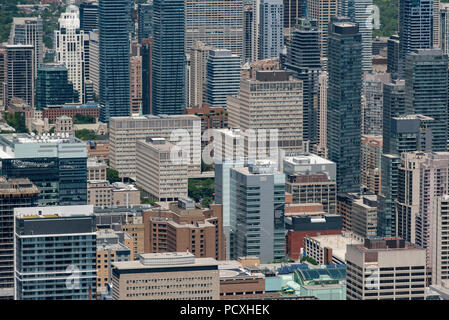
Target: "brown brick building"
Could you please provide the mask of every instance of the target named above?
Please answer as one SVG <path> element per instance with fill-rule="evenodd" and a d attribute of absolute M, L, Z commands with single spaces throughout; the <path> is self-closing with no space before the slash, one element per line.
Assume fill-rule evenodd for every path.
<path fill-rule="evenodd" d="M 189 199 L 182 199 L 177 202 L 170 203 L 168 209 L 156 208 L 152 210 L 143 212 L 144 234 L 144 249 L 145 253 L 177 252 L 191 252 L 196 258 L 207 257 L 213 258 L 217 260 L 225 260 L 225 245 L 222 222 L 222 205 L 211 205 L 211 209 L 206 209 L 196 208 L 194 202 Z"/>
<path fill-rule="evenodd" d="M 72 118 L 77 114 L 85 115 L 85 116 L 89 115 L 97 119 L 98 119 L 99 115 L 99 108 L 97 103 L 88 103 L 84 104 L 72 104 L 49 106 L 42 110 L 42 118 L 48 118 L 51 122 L 55 122 L 57 118 L 63 115 L 68 116 Z"/>

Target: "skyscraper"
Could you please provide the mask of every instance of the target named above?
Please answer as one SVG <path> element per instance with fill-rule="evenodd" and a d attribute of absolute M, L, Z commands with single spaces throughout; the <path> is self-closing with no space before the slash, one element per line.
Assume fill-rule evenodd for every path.
<path fill-rule="evenodd" d="M 96 283 L 97 277 L 96 262 L 97 258 L 96 251 L 96 219 L 91 205 L 39 207 L 16 208 L 14 212 L 15 242 L 15 300 L 83 300 L 96 299 Z M 62 247 L 69 247 L 70 251 L 58 254 Z M 51 259 L 42 253 L 43 251 L 52 258 Z"/>
<path fill-rule="evenodd" d="M 406 55 L 410 52 L 416 49 L 428 49 L 432 48 L 433 30 L 433 0 L 401 0 L 399 3 L 399 54 L 399 71 L 401 75 L 403 75 Z"/>
<path fill-rule="evenodd" d="M 295 72 L 295 77 L 303 81 L 303 139 L 310 141 L 311 145 L 315 145 L 318 140 L 318 98 L 318 79 L 321 68 L 320 59 L 320 54 L 319 31 L 317 27 L 316 21 L 312 20 L 300 19 L 297 26 L 292 31 L 292 35 L 289 48 L 287 46 L 287 58 L 285 64 L 287 68 Z"/>
<path fill-rule="evenodd" d="M 40 190 L 38 201 L 39 206 L 51 205 L 74 205 L 85 204 L 87 200 L 87 171 L 86 167 L 87 157 L 87 152 L 85 144 L 77 138 L 57 136 L 41 135 L 33 136 L 23 133 L 17 134 L 4 134 L 0 135 L 0 145 L 3 150 L 0 154 L 2 169 L 2 175 L 8 178 L 29 178 Z"/>
<path fill-rule="evenodd" d="M 305 15 L 305 11 L 306 1 L 304 0 L 283 0 L 284 14 L 284 28 L 293 28 L 296 24 L 298 19 L 304 16 Z"/>
<path fill-rule="evenodd" d="M 256 11 L 254 2 L 249 4 L 245 4 L 244 9 L 244 18 L 243 25 L 244 23 L 243 42 L 243 62 L 249 62 L 253 60 L 254 53 L 252 52 L 257 48 L 254 48 L 256 34 L 255 33 L 255 27 Z"/>
<path fill-rule="evenodd" d="M 383 120 L 382 118 L 383 112 L 382 108 L 383 104 L 383 84 L 390 81 L 390 74 L 386 73 L 365 73 L 363 77 L 362 98 L 362 133 L 369 135 L 382 135 L 382 128 Z"/>
<path fill-rule="evenodd" d="M 39 65 L 43 63 L 43 28 L 42 19 L 39 17 L 34 17 L 20 18 L 14 17 L 9 40 L 9 44 L 33 45 L 33 68 L 34 72 L 33 77 L 36 78 Z"/>
<path fill-rule="evenodd" d="M 56 64 L 43 64 L 39 69 L 36 84 L 36 109 L 41 110 L 50 105 L 54 105 L 77 102 L 80 102 L 78 93 L 74 91 L 73 84 L 68 79 L 68 70 L 64 65 Z"/>
<path fill-rule="evenodd" d="M 440 47 L 445 54 L 449 54 L 449 4 L 445 3 L 444 5 L 442 2 L 441 7 L 439 12 L 440 16 L 439 36 L 440 38 Z"/>
<path fill-rule="evenodd" d="M 153 79 L 152 74 L 152 63 L 153 41 L 153 37 L 142 40 L 141 54 L 142 58 L 142 114 L 152 114 L 152 101 L 153 87 L 152 83 Z"/>
<path fill-rule="evenodd" d="M 226 49 L 231 50 L 233 54 L 243 57 L 243 0 L 185 0 L 185 35 L 186 51 L 190 52 L 192 46 L 195 41 L 200 41 L 207 45 L 215 47 L 219 49 Z"/>
<path fill-rule="evenodd" d="M 34 50 L 32 45 L 6 45 L 6 81 L 7 91 L 5 95 L 6 97 L 6 101 L 5 105 L 7 105 L 12 98 L 22 98 L 29 106 L 34 106 L 35 95 L 34 60 Z"/>
<path fill-rule="evenodd" d="M 79 9 L 80 17 L 79 15 L 80 21 L 80 29 L 84 31 L 87 35 L 91 30 L 98 29 L 98 3 L 92 2 L 84 2 L 80 4 Z"/>
<path fill-rule="evenodd" d="M 206 95 L 206 102 L 213 107 L 225 107 L 227 102 L 226 98 L 231 95 L 235 95 L 239 92 L 240 86 L 240 75 L 241 73 L 240 64 L 241 59 L 238 55 L 232 54 L 231 50 L 219 49 L 217 50 L 211 50 L 207 59 L 206 70 L 206 85 L 205 89 Z"/>
<path fill-rule="evenodd" d="M 260 14 L 259 19 L 259 47 L 258 56 L 260 60 L 271 58 L 277 58 L 281 52 L 283 48 L 283 0 L 260 0 L 260 6 L 259 10 Z"/>
<path fill-rule="evenodd" d="M 348 14 L 351 19 L 358 24 L 359 31 L 361 35 L 362 39 L 362 71 L 367 72 L 371 71 L 372 67 L 372 34 L 373 26 L 370 20 L 369 20 L 372 14 L 372 8 L 373 0 L 352 0 L 348 2 Z"/>
<path fill-rule="evenodd" d="M 129 115 L 130 106 L 129 89 L 129 31 L 130 13 L 128 0 L 99 0 L 99 60 L 100 66 L 99 87 L 100 121 L 105 122 L 109 122 L 109 118 L 115 116 L 125 116 Z"/>
<path fill-rule="evenodd" d="M 400 39 L 398 35 L 391 35 L 387 42 L 387 72 L 391 74 L 392 79 L 397 79 L 399 75 L 399 64 L 400 56 L 399 47 Z"/>
<path fill-rule="evenodd" d="M 153 4 L 152 0 L 148 3 L 138 4 L 137 14 L 138 26 L 138 41 L 140 44 L 143 38 L 147 38 L 153 35 Z"/>
<path fill-rule="evenodd" d="M 337 162 L 337 183 L 339 192 L 358 192 L 360 188 L 360 162 L 361 124 L 361 88 L 362 80 L 361 57 L 361 37 L 356 24 L 346 19 L 336 19 L 330 24 L 329 37 L 329 54 L 328 67 L 329 77 L 327 131 L 328 152 L 329 160 Z"/>
<path fill-rule="evenodd" d="M 284 233 L 285 229 L 284 219 L 285 207 L 285 174 L 277 172 L 275 167 L 270 162 L 261 162 L 241 168 L 233 168 L 230 170 L 231 188 L 231 226 L 234 240 L 231 246 L 231 259 L 244 256 L 255 256 L 259 257 L 262 263 L 268 263 L 274 260 L 285 258 L 285 237 Z"/>
<path fill-rule="evenodd" d="M 183 0 L 153 0 L 154 9 L 153 18 L 154 37 L 152 57 L 152 71 L 153 79 L 152 83 L 153 87 L 152 112 L 155 115 L 165 114 L 172 115 L 183 114 L 185 106 L 185 54 L 184 50 L 185 46 L 185 12 Z"/>
<path fill-rule="evenodd" d="M 0 256 L 0 260 L 2 267 L 0 270 L 0 300 L 9 299 L 13 299 L 14 295 L 14 208 L 36 206 L 37 204 L 37 196 L 40 190 L 27 179 L 10 179 L 0 178 L 0 202 L 1 206 L 0 215 L 0 242 L 2 253 Z"/>
<path fill-rule="evenodd" d="M 65 65 L 68 71 L 68 79 L 73 85 L 79 96 L 78 101 L 83 102 L 84 96 L 85 64 L 84 39 L 84 31 L 80 30 L 79 19 L 79 13 L 76 9 L 71 11 L 62 13 L 59 19 L 59 30 L 54 30 L 55 48 L 55 62 Z"/>
<path fill-rule="evenodd" d="M 448 131 L 448 56 L 444 54 L 440 49 L 418 49 L 408 54 L 406 58 L 405 67 L 405 109 L 408 114 L 420 114 L 434 118 L 434 120 L 431 125 L 433 137 L 432 146 L 432 151 L 437 152 L 447 151 Z"/>
<path fill-rule="evenodd" d="M 322 58 L 327 57 L 328 45 L 329 24 L 332 17 L 337 15 L 337 1 L 331 0 L 308 0 L 307 3 L 307 12 L 310 19 L 318 21 L 317 22 L 320 33 L 320 40 L 321 56 Z M 343 1 L 338 1 L 338 6 L 341 2 Z"/>

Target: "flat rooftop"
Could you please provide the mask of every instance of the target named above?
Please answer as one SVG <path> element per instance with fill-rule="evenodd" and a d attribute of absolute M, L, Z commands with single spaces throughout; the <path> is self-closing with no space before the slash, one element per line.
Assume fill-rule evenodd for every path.
<path fill-rule="evenodd" d="M 332 255 L 344 261 L 347 247 L 347 245 L 362 245 L 363 243 L 362 238 L 358 237 L 351 233 L 347 233 L 344 235 L 341 234 L 337 235 L 325 235 L 309 237 L 309 238 L 313 239 L 318 242 L 322 248 L 328 247 L 332 249 Z"/>
<path fill-rule="evenodd" d="M 73 205 L 71 206 L 62 206 L 40 207 L 31 207 L 15 208 L 14 211 L 15 216 L 21 218 L 46 218 L 53 217 L 51 218 L 64 217 L 87 216 L 93 215 L 93 205 Z"/>

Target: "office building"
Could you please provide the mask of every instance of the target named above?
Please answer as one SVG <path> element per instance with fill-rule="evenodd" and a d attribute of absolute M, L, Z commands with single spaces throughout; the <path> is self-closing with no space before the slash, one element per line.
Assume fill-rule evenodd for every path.
<path fill-rule="evenodd" d="M 411 0 L 404 0 L 399 2 L 398 6 L 399 8 L 398 26 L 399 30 L 399 74 L 403 77 L 405 70 L 405 61 L 407 54 L 417 49 L 429 49 L 433 47 L 433 0 L 421 0 L 417 1 Z"/>
<path fill-rule="evenodd" d="M 185 22 L 185 5 L 183 0 L 153 0 L 153 24 L 154 38 L 152 53 L 152 114 L 157 115 L 179 115 L 184 113 L 185 103 Z"/>
<path fill-rule="evenodd" d="M 79 5 L 79 9 L 80 29 L 82 30 L 87 34 L 95 29 L 98 29 L 98 3 L 94 2 L 83 2 Z"/>
<path fill-rule="evenodd" d="M 190 53 L 190 62 L 189 85 L 189 107 L 201 106 L 206 100 L 205 90 L 206 88 L 206 79 L 207 69 L 206 67 L 209 54 L 213 48 L 213 47 L 205 45 L 203 42 L 195 41 L 192 46 Z M 239 80 L 240 78 L 240 59 L 239 61 Z"/>
<path fill-rule="evenodd" d="M 42 18 L 38 17 L 28 17 L 24 18 L 18 17 L 14 17 L 12 23 L 9 40 L 9 44 L 16 45 L 33 45 L 33 78 L 35 79 L 37 76 L 37 71 L 39 67 L 43 62 L 44 57 L 43 48 L 43 38 L 44 34 L 43 29 L 43 23 Z"/>
<path fill-rule="evenodd" d="M 306 3 L 307 8 L 307 12 L 310 19 L 317 21 L 317 25 L 320 32 L 320 39 L 321 57 L 323 58 L 327 57 L 328 43 L 329 28 L 329 24 L 331 21 L 331 17 L 336 16 L 337 14 L 338 6 L 337 8 L 337 2 L 332 0 L 311 0 Z M 340 4 L 339 0 L 338 4 Z"/>
<path fill-rule="evenodd" d="M 440 49 L 420 50 L 422 49 L 411 52 L 407 55 L 405 63 L 405 108 L 408 114 L 421 114 L 425 116 L 432 117 L 434 120 L 430 125 L 433 137 L 432 144 L 432 151 L 437 152 L 447 151 L 448 127 L 449 123 L 448 118 L 448 57 Z M 427 89 L 432 87 L 432 90 Z"/>
<path fill-rule="evenodd" d="M 201 118 L 201 131 L 203 135 L 208 129 L 223 129 L 228 127 L 228 117 L 225 108 L 221 107 L 216 108 L 212 107 L 207 104 L 204 104 L 200 107 L 185 108 L 185 114 L 195 115 Z M 202 141 L 203 145 L 202 146 L 203 148 L 206 141 Z"/>
<path fill-rule="evenodd" d="M 148 253 L 138 255 L 139 260 L 127 262 L 117 262 L 113 263 L 112 277 L 113 279 L 113 300 L 202 300 L 219 300 L 219 277 L 218 264 L 216 260 L 211 258 L 196 258 L 193 254 L 185 252 L 170 252 L 168 253 Z"/>
<path fill-rule="evenodd" d="M 225 247 L 222 220 L 222 209 L 221 205 L 211 205 L 210 209 L 202 209 L 196 206 L 194 201 L 188 198 L 181 198 L 176 202 L 168 203 L 168 207 L 154 209 L 143 212 L 144 236 L 145 234 L 144 246 L 145 252 L 149 253 L 168 252 L 190 252 L 197 258 L 207 257 L 221 260 L 225 260 Z"/>
<path fill-rule="evenodd" d="M 0 156 L 2 163 L 2 175 L 8 178 L 29 178 L 40 189 L 39 200 L 39 206 L 62 205 L 70 205 L 85 204 L 87 199 L 86 194 L 86 160 L 87 152 L 85 144 L 78 139 L 73 137 L 67 137 L 43 135 L 31 135 L 23 133 L 17 134 L 6 134 L 0 135 L 0 141 L 1 151 Z"/>
<path fill-rule="evenodd" d="M 340 235 L 342 231 L 342 218 L 340 215 L 315 212 L 311 213 L 305 212 L 300 214 L 291 216 L 287 218 L 286 227 L 288 231 L 287 236 L 287 256 L 291 259 L 297 260 L 301 258 L 304 252 L 304 239 L 306 236 L 311 237 L 321 235 Z"/>
<path fill-rule="evenodd" d="M 129 218 L 121 224 L 121 230 L 128 234 L 132 239 L 133 247 L 131 248 L 134 259 L 137 257 L 137 254 L 144 253 L 144 230 L 143 217 L 141 216 L 135 217 L 137 216 L 133 216 Z"/>
<path fill-rule="evenodd" d="M 142 56 L 131 56 L 130 59 L 130 85 L 129 83 L 130 91 L 130 114 L 141 114 L 142 102 Z"/>
<path fill-rule="evenodd" d="M 188 186 L 188 168 L 187 164 L 189 155 L 185 153 L 180 157 L 176 151 L 175 146 L 163 138 L 147 138 L 146 141 L 139 140 L 136 144 L 136 185 L 143 190 L 144 194 L 153 200 L 164 202 L 171 202 L 187 196 Z"/>
<path fill-rule="evenodd" d="M 231 187 L 231 240 L 231 258 L 250 255 L 259 257 L 262 264 L 285 258 L 284 212 L 285 208 L 285 174 L 277 172 L 272 163 L 259 161 L 246 167 L 230 169 Z"/>
<path fill-rule="evenodd" d="M 15 300 L 87 300 L 96 298 L 96 282 L 97 278 L 96 263 L 96 249 L 97 245 L 95 227 L 95 217 L 93 213 L 93 207 L 88 205 L 80 205 L 76 206 L 62 206 L 18 208 L 14 210 L 15 219 L 14 223 L 15 233 Z M 64 247 L 71 247 L 70 252 L 64 252 Z M 50 257 L 44 255 L 40 252 L 46 252 Z"/>
<path fill-rule="evenodd" d="M 22 45 L 6 45 L 6 65 L 5 69 L 6 77 L 5 105 L 8 106 L 8 103 L 14 98 L 19 98 L 24 100 L 29 106 L 34 106 L 35 102 L 35 91 L 34 50 L 32 45 Z"/>
<path fill-rule="evenodd" d="M 229 96 L 238 94 L 240 87 L 240 62 L 241 58 L 237 55 L 232 54 L 231 50 L 221 49 L 211 50 L 207 58 L 206 69 L 206 83 L 205 87 L 206 103 L 213 107 L 226 107 L 227 96 Z"/>
<path fill-rule="evenodd" d="M 283 14 L 284 16 L 283 0 L 260 0 L 259 17 L 259 34 L 258 55 L 258 59 L 260 60 L 272 58 L 277 58 L 283 49 Z"/>
<path fill-rule="evenodd" d="M 337 264 L 345 264 L 345 256 L 348 244 L 362 244 L 362 238 L 350 232 L 345 232 L 340 234 L 309 236 L 304 237 L 304 255 L 309 257 L 316 261 L 318 265 Z"/>
<path fill-rule="evenodd" d="M 372 239 L 365 239 L 364 244 L 354 244 L 348 245 L 346 253 L 346 291 L 348 300 L 424 300 L 426 283 L 425 274 L 425 250 L 407 242 L 399 238 L 376 238 Z"/>
<path fill-rule="evenodd" d="M 137 9 L 138 34 L 138 42 L 141 43 L 143 38 L 148 38 L 153 36 L 153 5 L 152 0 L 146 3 L 142 3 L 138 4 Z"/>
<path fill-rule="evenodd" d="M 78 114 L 86 116 L 90 116 L 98 120 L 99 114 L 99 109 L 97 103 L 90 102 L 85 104 L 77 103 L 70 103 L 59 105 L 49 105 L 42 109 L 42 119 L 48 119 L 52 122 L 55 122 L 58 117 L 63 116 L 67 116 L 73 118 Z"/>
<path fill-rule="evenodd" d="M 372 32 L 374 26 L 370 19 L 372 19 L 373 13 L 372 4 L 373 6 L 373 0 L 355 0 L 351 1 L 348 1 L 348 15 L 353 22 L 357 23 L 361 36 L 362 50 L 361 57 L 362 55 L 362 72 L 370 72 L 372 69 L 372 43 L 373 39 Z"/>
<path fill-rule="evenodd" d="M 0 259 L 2 267 L 0 270 L 0 300 L 12 300 L 14 296 L 14 212 L 14 208 L 37 206 L 37 197 L 40 190 L 27 179 L 10 179 L 0 178 L 0 202 L 2 209 L 0 212 L 1 219 L 0 228 L 0 244 L 2 248 L 2 252 Z"/>
<path fill-rule="evenodd" d="M 119 172 L 120 177 L 136 177 L 136 144 L 138 140 L 144 140 L 148 137 L 163 138 L 181 148 L 190 155 L 187 164 L 189 175 L 199 174 L 201 167 L 201 119 L 195 115 L 161 116 L 146 115 L 148 116 L 118 117 L 112 118 L 109 125 L 110 157 L 110 166 Z"/>
<path fill-rule="evenodd" d="M 417 150 L 417 152 L 403 153 L 401 156 L 401 162 L 398 169 L 398 193 L 396 210 L 397 214 L 397 235 L 410 242 L 414 243 L 427 250 L 427 265 L 430 269 L 434 252 L 432 245 L 435 236 L 432 232 L 432 226 L 438 213 L 433 207 L 437 197 L 441 197 L 449 193 L 449 152 L 424 153 Z"/>
<path fill-rule="evenodd" d="M 42 64 L 38 71 L 36 86 L 36 99 L 35 104 L 37 110 L 42 110 L 48 106 L 61 104 L 78 102 L 79 96 L 75 90 L 73 84 L 69 81 L 67 68 L 61 64 Z"/>
<path fill-rule="evenodd" d="M 362 135 L 361 146 L 361 186 L 366 189 L 369 193 L 376 194 L 381 194 L 381 167 L 382 145 L 382 136 Z"/>
<path fill-rule="evenodd" d="M 283 171 L 286 176 L 286 180 L 285 184 L 287 193 L 291 194 L 293 204 L 319 203 L 323 205 L 324 211 L 329 214 L 336 214 L 336 197 L 337 193 L 336 174 L 336 164 L 333 162 L 312 154 L 300 154 L 292 157 L 285 157 L 283 161 Z"/>
<path fill-rule="evenodd" d="M 294 28 L 297 23 L 298 19 L 304 16 L 305 15 L 306 5 L 306 1 L 302 0 L 285 0 L 283 1 L 284 13 L 284 28 Z"/>
<path fill-rule="evenodd" d="M 97 158 L 88 158 L 87 161 L 87 180 L 106 180 L 107 174 L 107 164 L 104 162 L 98 161 Z"/>
<path fill-rule="evenodd" d="M 369 135 L 382 135 L 383 113 L 383 85 L 390 82 L 390 74 L 386 73 L 365 73 L 363 77 L 362 94 L 362 134 Z"/>
<path fill-rule="evenodd" d="M 89 180 L 87 183 L 87 203 L 93 205 L 96 207 L 127 207 L 140 204 L 140 191 L 133 185 L 125 184 L 121 182 L 110 183 L 108 180 Z"/>
<path fill-rule="evenodd" d="M 142 115 L 152 114 L 152 87 L 153 89 L 152 80 L 153 82 L 152 73 L 152 58 L 153 42 L 153 38 L 152 37 L 142 39 L 141 53 L 142 61 Z"/>
<path fill-rule="evenodd" d="M 328 156 L 327 147 L 327 101 L 328 79 L 328 73 L 325 71 L 321 71 L 318 80 L 318 91 L 317 126 L 317 143 L 315 153 L 325 158 L 329 157 Z"/>
<path fill-rule="evenodd" d="M 352 204 L 351 219 L 351 230 L 354 234 L 363 238 L 369 238 L 377 236 L 377 213 L 378 209 L 377 196 L 375 195 L 364 195 L 359 198 L 354 200 Z"/>
<path fill-rule="evenodd" d="M 96 247 L 96 261 L 97 279 L 96 283 L 97 289 L 97 294 L 105 290 L 107 285 L 112 285 L 112 262 L 129 261 L 134 261 L 132 251 L 125 244 L 125 242 L 133 241 L 131 239 L 127 239 L 128 235 L 122 232 L 116 232 L 111 229 L 99 229 L 96 233 L 97 246 Z"/>
<path fill-rule="evenodd" d="M 55 48 L 55 63 L 64 64 L 68 71 L 68 78 L 79 95 L 78 101 L 84 102 L 85 61 L 84 38 L 84 31 L 80 29 L 79 12 L 75 10 L 68 12 L 63 12 L 58 20 L 59 24 L 59 30 L 54 30 Z"/>
<path fill-rule="evenodd" d="M 388 153 L 384 151 L 382 155 L 381 161 L 382 179 L 381 183 L 382 195 L 379 200 L 378 225 L 378 235 L 390 237 L 396 235 L 396 218 L 394 202 L 398 194 L 398 168 L 401 153 L 415 151 L 431 151 L 432 143 L 432 133 L 430 124 L 434 119 L 420 115 L 408 115 L 410 116 L 393 117 L 390 122 L 389 134 L 384 136 L 383 141 L 383 148 L 389 151 Z"/>
<path fill-rule="evenodd" d="M 303 139 L 310 141 L 311 145 L 315 145 L 318 141 L 318 108 L 317 104 L 318 100 L 318 88 L 319 90 L 318 79 L 321 70 L 320 55 L 319 31 L 315 20 L 300 19 L 292 32 L 290 44 L 287 48 L 287 58 L 285 64 L 287 68 L 295 72 L 295 77 L 303 81 Z"/>
<path fill-rule="evenodd" d="M 256 23 L 256 10 L 255 1 L 251 2 L 245 4 L 243 10 L 244 10 L 243 15 L 244 13 L 243 20 L 243 62 L 245 63 L 254 61 L 255 56 L 258 55 L 253 51 L 257 51 L 257 42 L 254 38 L 256 37 L 255 29 Z"/>
<path fill-rule="evenodd" d="M 356 23 L 342 21 L 334 20 L 329 29 L 329 59 L 328 64 L 329 82 L 327 112 L 327 139 L 329 160 L 336 162 L 337 166 L 337 184 L 340 192 L 358 192 L 360 188 L 360 166 L 361 116 L 361 92 L 362 80 L 361 57 L 361 37 Z"/>
<path fill-rule="evenodd" d="M 92 81 L 93 90 L 97 98 L 99 95 L 99 86 L 100 72 L 100 68 L 99 37 L 99 33 L 98 28 L 89 32 L 89 80 Z"/>
<path fill-rule="evenodd" d="M 130 2 L 127 0 L 99 0 L 99 7 L 99 92 L 100 122 L 109 122 L 109 117 L 128 116 L 130 108 L 129 85 L 129 44 Z"/>
<path fill-rule="evenodd" d="M 449 218 L 449 197 L 447 194 L 439 197 L 435 197 L 433 207 L 435 211 L 432 218 L 432 250 L 431 254 L 432 258 L 432 284 L 440 285 L 448 282 L 449 276 L 449 270 L 447 264 L 449 253 L 444 249 L 447 249 L 449 244 L 446 235 L 449 230 L 449 226 L 448 222 Z"/>
<path fill-rule="evenodd" d="M 406 114 L 405 107 L 405 80 L 393 80 L 392 82 L 383 84 L 383 94 L 382 121 L 383 153 L 386 154 L 392 153 L 396 153 L 390 145 L 391 129 L 391 118 L 401 116 Z"/>
<path fill-rule="evenodd" d="M 189 53 L 195 41 L 200 41 L 205 44 L 220 49 L 225 49 L 229 50 L 234 54 L 243 57 L 243 0 L 185 0 L 185 51 Z"/>
<path fill-rule="evenodd" d="M 274 141 L 270 141 L 268 156 L 271 154 L 272 148 L 277 148 L 284 149 L 289 152 L 301 152 L 308 151 L 308 148 L 304 142 L 302 129 L 303 111 L 303 85 L 302 81 L 292 77 L 292 72 L 288 71 L 282 71 L 276 70 L 272 71 L 256 71 L 256 79 L 241 79 L 240 90 L 239 95 L 228 97 L 227 104 L 229 127 L 236 128 L 243 130 L 255 130 L 256 134 L 263 134 L 256 130 L 266 130 L 266 140 L 272 139 L 273 130 L 277 131 L 278 145 L 274 145 Z M 245 144 L 244 156 L 252 159 L 262 157 L 267 153 L 262 150 L 258 150 L 260 154 L 255 153 L 256 145 L 251 136 L 245 136 L 246 141 Z"/>
<path fill-rule="evenodd" d="M 399 76 L 399 67 L 400 53 L 399 49 L 400 37 L 397 35 L 393 35 L 389 37 L 387 44 L 387 72 L 391 74 L 392 79 L 397 79 Z"/>
<path fill-rule="evenodd" d="M 440 42 L 440 47 L 444 54 L 449 54 L 449 5 L 441 2 L 439 10 L 440 18 L 439 32 Z"/>

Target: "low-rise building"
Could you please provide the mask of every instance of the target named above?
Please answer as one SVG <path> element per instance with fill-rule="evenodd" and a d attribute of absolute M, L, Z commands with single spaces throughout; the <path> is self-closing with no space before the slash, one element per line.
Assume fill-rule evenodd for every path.
<path fill-rule="evenodd" d="M 87 180 L 106 180 L 107 178 L 107 166 L 105 162 L 103 162 L 99 161 L 96 157 L 92 157 L 87 159 Z"/>
<path fill-rule="evenodd" d="M 87 202 L 97 207 L 118 207 L 122 206 L 127 207 L 132 205 L 136 205 L 140 204 L 140 192 L 134 185 L 126 184 L 119 182 L 111 184 L 106 180 L 89 180 L 87 183 Z"/>
<path fill-rule="evenodd" d="M 152 253 L 140 254 L 137 261 L 121 262 L 114 262 L 112 271 L 113 285 L 113 300 L 219 300 L 220 286 L 220 280 L 218 266 L 218 262 L 212 258 L 196 258 L 193 254 L 186 252 L 172 252 L 168 253 Z"/>

